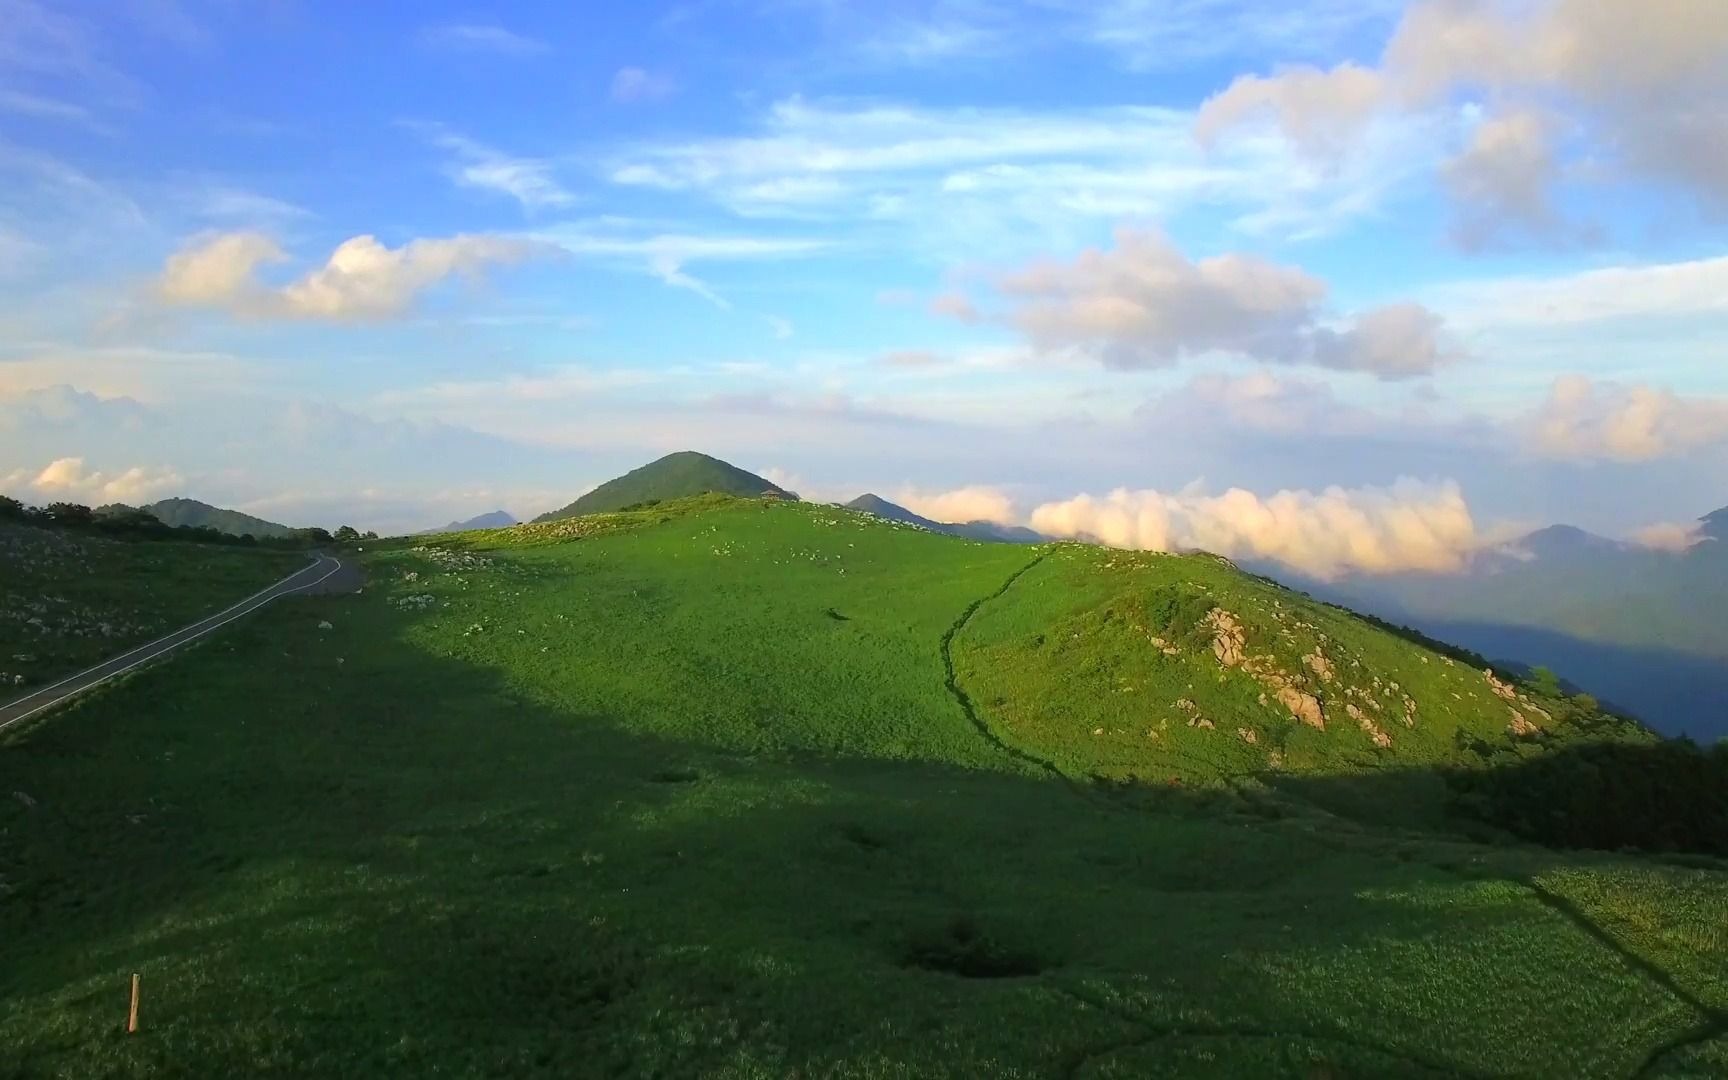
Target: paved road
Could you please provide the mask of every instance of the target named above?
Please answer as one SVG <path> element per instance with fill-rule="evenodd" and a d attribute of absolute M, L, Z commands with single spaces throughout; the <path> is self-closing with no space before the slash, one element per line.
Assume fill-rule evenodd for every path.
<path fill-rule="evenodd" d="M 81 692 L 171 652 L 261 608 L 277 598 L 292 594 L 322 594 L 352 592 L 359 587 L 361 576 L 352 562 L 320 552 L 311 564 L 275 584 L 215 614 L 74 675 L 0 706 L 0 731 L 39 714 Z"/>

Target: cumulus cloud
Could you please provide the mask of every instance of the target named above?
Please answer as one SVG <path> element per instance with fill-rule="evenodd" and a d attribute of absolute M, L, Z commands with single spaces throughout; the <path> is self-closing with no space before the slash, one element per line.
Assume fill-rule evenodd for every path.
<path fill-rule="evenodd" d="M 89 470 L 81 457 L 65 457 L 53 461 L 39 471 L 16 470 L 0 478 L 0 490 L 31 503 L 66 501 L 97 505 L 115 502 L 137 503 L 150 501 L 182 485 L 184 479 L 170 468 L 135 466 L 117 473 Z"/>
<path fill-rule="evenodd" d="M 1551 192 L 1563 172 L 1552 127 L 1540 110 L 1552 107 L 1577 123 L 1576 159 L 1606 166 L 1624 177 L 1674 184 L 1716 209 L 1728 209 L 1728 5 L 1690 0 L 1653 0 L 1642 5 L 1581 0 L 1418 0 L 1407 8 L 1374 69 L 1347 62 L 1326 70 L 1296 66 L 1268 76 L 1243 75 L 1200 108 L 1195 131 L 1202 142 L 1216 142 L 1231 127 L 1269 117 L 1293 144 L 1316 156 L 1338 156 L 1376 112 L 1443 109 L 1460 97 L 1489 107 L 1445 172 L 1445 181 L 1461 205 L 1460 238 L 1477 244 L 1504 227 L 1531 229 L 1544 238 L 1555 234 Z"/>
<path fill-rule="evenodd" d="M 1539 452 L 1558 458 L 1645 461 L 1679 454 L 1728 440 L 1728 398 L 1683 397 L 1667 389 L 1640 384 L 1599 383 L 1583 375 L 1567 375 L 1554 380 L 1546 400 L 1524 421 L 1525 435 Z"/>
<path fill-rule="evenodd" d="M 946 523 L 963 523 L 981 520 L 1010 525 L 1018 521 L 1013 500 L 999 489 L 978 484 L 950 490 L 933 492 L 906 486 L 897 490 L 890 500 L 930 520 Z"/>
<path fill-rule="evenodd" d="M 1348 572 L 1386 573 L 1410 570 L 1458 571 L 1480 541 L 1469 507 L 1456 483 L 1430 484 L 1403 479 L 1389 488 L 1327 488 L 1322 491 L 1286 490 L 1264 497 L 1236 487 L 1216 496 L 1194 489 L 1173 493 L 1119 489 L 1101 497 L 1086 494 L 1036 507 L 1030 519 L 1033 529 L 1052 536 L 1094 539 L 1115 547 L 1163 551 L 1204 550 L 1235 558 L 1270 559 L 1325 580 Z"/>
<path fill-rule="evenodd" d="M 1560 171 L 1555 155 L 1553 121 L 1535 109 L 1519 109 L 1485 119 L 1475 129 L 1464 149 L 1443 167 L 1443 181 L 1461 207 L 1453 235 L 1463 248 L 1472 249 L 1486 246 L 1510 229 L 1522 228 L 1537 236 L 1556 236 L 1564 230 L 1549 197 Z"/>
<path fill-rule="evenodd" d="M 1195 135 L 1205 146 L 1215 145 L 1226 131 L 1258 115 L 1268 115 L 1291 142 L 1312 154 L 1336 157 L 1361 133 L 1382 105 L 1386 92 L 1385 79 L 1379 72 L 1347 62 L 1326 70 L 1307 65 L 1290 67 L 1269 78 L 1249 74 L 1238 78 L 1224 91 L 1208 99 L 1195 116 Z"/>
<path fill-rule="evenodd" d="M 668 76 L 639 67 L 629 66 L 617 70 L 610 84 L 610 96 L 614 101 L 622 103 L 637 103 L 663 99 L 674 93 L 677 88 L 675 81 Z"/>
<path fill-rule="evenodd" d="M 490 266 L 519 262 L 536 253 L 536 246 L 523 240 L 483 234 L 414 240 L 392 250 L 370 235 L 355 236 L 338 246 L 324 265 L 282 286 L 272 286 L 259 280 L 258 271 L 266 265 L 284 262 L 288 257 L 272 239 L 261 233 L 240 232 L 220 234 L 197 240 L 169 258 L 156 282 L 156 296 L 169 305 L 218 309 L 243 317 L 341 321 L 377 320 L 403 314 L 423 292 L 453 275 L 476 279 Z"/>
<path fill-rule="evenodd" d="M 1168 367 L 1190 356 L 1212 352 L 1230 353 L 1276 363 L 1299 363 L 1371 373 L 1387 379 L 1427 374 L 1460 355 L 1444 338 L 1441 318 L 1417 304 L 1401 303 L 1365 312 L 1339 328 L 1326 322 L 1327 284 L 1302 270 L 1234 252 L 1192 261 L 1161 233 L 1119 228 L 1114 249 L 1087 249 L 1071 261 L 1043 260 L 999 280 L 997 288 L 1008 305 L 1004 316 L 1044 355 L 1077 353 L 1118 369 Z"/>
<path fill-rule="evenodd" d="M 1681 523 L 1657 523 L 1638 530 L 1633 534 L 1632 540 L 1640 546 L 1658 551 L 1681 552 L 1688 550 L 1705 539 L 1700 521 Z"/>

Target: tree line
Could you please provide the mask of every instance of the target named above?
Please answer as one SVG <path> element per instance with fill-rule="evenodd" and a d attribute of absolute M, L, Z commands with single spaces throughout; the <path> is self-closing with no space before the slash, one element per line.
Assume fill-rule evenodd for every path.
<path fill-rule="evenodd" d="M 168 540 L 292 550 L 378 538 L 375 532 L 361 532 L 349 525 L 343 525 L 333 533 L 323 528 L 313 527 L 292 529 L 287 536 L 259 537 L 248 533 L 234 534 L 206 525 L 168 525 L 145 509 L 119 504 L 95 508 L 71 502 L 55 502 L 40 506 L 26 504 L 14 498 L 0 495 L 0 520 L 134 540 Z"/>

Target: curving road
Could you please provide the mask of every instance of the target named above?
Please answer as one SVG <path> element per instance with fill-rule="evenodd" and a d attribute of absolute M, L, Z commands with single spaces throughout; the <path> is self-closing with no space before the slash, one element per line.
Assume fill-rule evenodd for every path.
<path fill-rule="evenodd" d="M 312 563 L 284 579 L 223 610 L 88 669 L 0 705 L 0 732 L 47 710 L 88 689 L 171 652 L 261 608 L 275 599 L 292 594 L 323 594 L 353 592 L 360 586 L 360 571 L 350 562 L 320 551 Z"/>

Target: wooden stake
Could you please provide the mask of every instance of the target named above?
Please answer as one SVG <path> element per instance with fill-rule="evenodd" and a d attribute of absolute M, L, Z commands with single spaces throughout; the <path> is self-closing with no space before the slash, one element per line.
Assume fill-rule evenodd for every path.
<path fill-rule="evenodd" d="M 140 977 L 139 973 L 133 973 L 131 981 L 131 992 L 129 1016 L 127 1030 L 129 1034 L 136 1033 L 138 1029 L 138 1020 L 140 989 Z"/>

